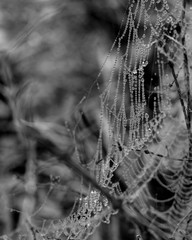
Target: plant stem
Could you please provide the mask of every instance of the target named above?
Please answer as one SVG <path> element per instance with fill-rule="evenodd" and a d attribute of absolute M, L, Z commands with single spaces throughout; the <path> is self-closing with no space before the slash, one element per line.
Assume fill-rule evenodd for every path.
<path fill-rule="evenodd" d="M 179 98 L 182 108 L 186 124 L 187 130 L 188 128 L 188 115 L 186 111 L 186 109 L 184 103 L 184 102 L 181 91 L 178 81 L 177 76 L 175 72 L 173 63 L 170 61 L 169 60 L 169 65 L 171 69 L 175 84 L 177 88 L 177 93 L 178 91 Z"/>
<path fill-rule="evenodd" d="M 89 173 L 86 171 L 80 166 L 70 159 L 66 158 L 68 159 L 65 158 L 65 162 L 64 162 L 68 167 L 72 168 L 72 170 L 81 175 L 82 175 L 85 180 L 90 183 L 106 197 L 108 198 L 108 199 L 111 203 L 114 209 L 119 209 L 122 204 L 122 200 L 121 199 L 117 199 L 110 194 L 106 189 L 99 185 L 95 179 L 91 177 Z M 61 160 L 62 158 L 62 154 L 60 158 Z"/>
<path fill-rule="evenodd" d="M 173 239 L 174 238 L 176 233 L 180 228 L 182 223 L 187 219 L 192 212 L 192 208 L 180 221 L 177 225 L 177 226 L 173 232 L 172 235 Z"/>
<path fill-rule="evenodd" d="M 58 157 L 58 160 L 70 168 L 76 173 L 80 175 L 89 183 L 96 189 L 102 193 L 111 203 L 112 207 L 122 213 L 128 221 L 132 221 L 137 224 L 140 225 L 144 225 L 148 226 L 149 225 L 149 221 L 145 219 L 145 218 L 140 212 L 135 209 L 131 208 L 132 210 L 129 209 L 130 205 L 126 203 L 124 203 L 123 199 L 114 197 L 107 189 L 99 185 L 97 181 L 83 168 L 71 159 L 70 160 L 69 156 L 61 151 L 54 142 L 51 141 L 51 144 L 48 144 L 48 148 L 50 152 L 54 155 Z M 25 130 L 25 134 L 30 138 L 34 139 L 35 138 L 39 139 L 42 137 L 40 133 L 38 133 L 38 129 L 30 129 L 33 127 L 25 125 L 27 126 L 23 126 L 23 130 Z M 154 230 L 166 239 L 162 231 L 157 228 Z M 34 137 L 34 133 L 35 131 L 35 135 Z"/>
<path fill-rule="evenodd" d="M 174 231 L 172 236 L 174 237 L 176 233 L 179 229 L 181 224 L 185 221 L 187 217 L 191 212 L 191 211 L 186 215 L 184 216 L 181 214 L 184 209 L 185 212 L 189 206 L 190 201 L 191 203 L 192 193 L 191 177 L 192 171 L 192 148 L 191 127 L 191 119 L 190 112 L 191 108 L 190 97 L 191 93 L 190 92 L 190 78 L 189 67 L 188 58 L 185 39 L 186 33 L 185 20 L 186 0 L 183 0 L 182 5 L 183 6 L 182 13 L 182 27 L 183 33 L 182 31 L 181 41 L 183 48 L 183 55 L 184 75 L 184 79 L 186 83 L 187 99 L 187 122 L 186 122 L 188 134 L 188 140 L 189 144 L 188 149 L 188 161 L 184 161 L 184 164 L 182 168 L 182 175 L 181 175 L 179 184 L 180 186 L 177 192 L 176 193 L 174 206 L 174 210 L 181 218 L 181 219 L 178 224 Z"/>
<path fill-rule="evenodd" d="M 187 126 L 189 137 L 191 136 L 191 114 L 190 112 L 192 108 L 190 98 L 190 79 L 189 64 L 187 52 L 186 46 L 186 42 L 185 38 L 186 34 L 185 19 L 186 13 L 185 15 L 186 7 L 186 0 L 183 0 L 182 20 L 182 24 L 183 32 L 181 41 L 182 43 L 183 48 L 183 52 L 184 70 L 184 77 L 186 82 L 187 98 L 187 112 L 188 116 Z"/>
<path fill-rule="evenodd" d="M 36 230 L 29 221 L 30 220 L 26 219 L 26 222 L 31 233 L 33 237 L 33 240 L 37 240 L 36 233 L 37 233 Z"/>

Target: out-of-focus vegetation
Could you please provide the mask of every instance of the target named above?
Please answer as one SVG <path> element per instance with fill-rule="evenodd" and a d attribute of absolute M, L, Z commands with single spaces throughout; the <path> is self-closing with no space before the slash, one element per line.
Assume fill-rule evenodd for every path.
<path fill-rule="evenodd" d="M 0 238 L 4 240 L 11 239 L 41 239 L 40 233 L 45 233 L 47 239 L 56 239 L 51 236 L 51 229 L 55 228 L 54 221 L 61 221 L 77 207 L 79 194 L 83 196 L 88 185 L 85 181 L 74 169 L 68 168 L 66 162 L 74 161 L 86 169 L 97 150 L 100 124 L 100 98 L 103 87 L 107 85 L 111 71 L 114 65 L 115 57 L 113 52 L 109 53 L 112 46 L 119 32 L 125 27 L 124 14 L 127 10 L 128 0 L 27 0 L 0 0 L 0 7 L 0 208 Z M 141 239 L 140 232 L 143 238 L 148 240 L 153 239 L 146 227 L 140 223 L 138 225 L 126 219 L 124 215 L 119 214 L 112 217 L 109 225 L 101 224 L 89 240 L 108 240 Z M 148 64 L 144 68 L 144 91 L 147 102 L 145 111 L 151 120 L 154 113 L 154 101 L 158 94 L 154 92 L 155 87 L 159 86 L 160 80 L 158 75 L 157 52 L 155 48 L 151 47 Z M 181 115 L 180 119 L 184 122 L 176 88 L 170 88 L 172 108 L 170 112 L 173 116 Z M 149 187 L 156 197 L 162 189 L 156 180 L 152 179 Z M 125 51 L 127 42 L 122 37 L 120 53 Z M 174 30 L 179 39 L 181 30 L 179 23 Z M 171 10 L 174 6 L 174 0 L 168 0 Z M 118 141 L 116 148 L 121 152 L 123 148 Z M 152 27 L 154 14 L 152 8 L 150 23 Z M 143 26 L 141 20 L 141 25 L 137 33 L 142 33 Z M 136 150 L 132 157 L 134 159 L 139 158 Z M 114 79 L 118 74 L 118 69 L 114 69 Z M 170 34 L 169 26 L 162 29 Z M 149 151 L 144 151 L 142 156 L 149 155 Z M 106 106 L 110 101 L 114 96 L 108 97 Z M 167 75 L 172 80 L 170 68 Z M 121 101 L 116 101 L 118 108 Z M 135 54 L 133 45 L 131 51 Z M 163 60 L 167 57 L 164 52 Z M 107 55 L 109 60 L 105 62 Z M 189 0 L 186 4 L 191 4 Z M 161 1 L 157 2 L 161 5 Z M 46 233 L 50 232 L 50 236 Z M 66 239 L 64 235 L 62 239 Z"/>
<path fill-rule="evenodd" d="M 55 219 L 61 219 L 68 215 L 80 191 L 79 178 L 50 152 L 51 144 L 47 139 L 52 139 L 62 151 L 66 158 L 72 159 L 76 157 L 76 146 L 83 152 L 82 157 L 92 155 L 96 146 L 96 137 L 92 137 L 91 132 L 98 132 L 99 111 L 98 86 L 95 81 L 111 45 L 119 30 L 126 2 L 118 0 L 81 1 L 73 0 L 65 1 L 57 0 L 53 1 L 39 0 L 32 1 L 18 0 L 0 0 L 0 46 L 1 50 L 0 61 L 0 183 L 0 204 L 1 208 L 0 221 L 0 235 L 5 239 L 32 239 L 30 227 L 34 225 L 39 229 L 48 229 L 52 227 L 51 222 Z M 102 225 L 90 239 L 126 239 L 136 235 L 131 225 L 128 232 L 122 216 L 112 218 L 111 225 Z M 27 132 L 21 125 L 30 122 L 36 126 L 44 137 L 39 139 L 37 134 L 27 125 Z M 99 87 L 101 88 L 108 76 L 108 70 L 111 66 L 109 61 L 106 66 L 99 81 Z M 93 125 L 92 130 L 83 130 L 86 126 L 81 125 L 81 117 L 83 113 Z M 78 146 L 74 140 L 78 138 L 83 145 Z M 26 217 L 30 217 L 30 222 L 26 222 Z M 83 140 L 90 139 L 88 143 Z"/>

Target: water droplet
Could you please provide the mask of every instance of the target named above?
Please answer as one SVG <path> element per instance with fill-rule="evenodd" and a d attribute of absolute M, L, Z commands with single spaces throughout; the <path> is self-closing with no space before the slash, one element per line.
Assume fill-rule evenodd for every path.
<path fill-rule="evenodd" d="M 142 66 L 145 67 L 147 66 L 148 62 L 149 61 L 143 61 Z"/>
<path fill-rule="evenodd" d="M 150 135 L 152 132 L 152 131 L 149 127 L 148 132 Z"/>
<path fill-rule="evenodd" d="M 100 201 L 97 205 L 97 211 L 100 211 L 98 212 L 102 211 L 102 205 Z"/>
<path fill-rule="evenodd" d="M 145 142 L 149 139 L 146 137 L 144 137 L 143 140 Z"/>

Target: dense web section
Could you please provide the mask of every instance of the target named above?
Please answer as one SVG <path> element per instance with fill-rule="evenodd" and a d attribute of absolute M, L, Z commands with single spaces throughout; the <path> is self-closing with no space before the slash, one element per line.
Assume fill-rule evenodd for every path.
<path fill-rule="evenodd" d="M 100 129 L 95 157 L 87 162 L 86 169 L 95 180 L 99 186 L 105 189 L 115 198 L 123 199 L 123 205 L 130 216 L 136 219 L 143 218 L 142 223 L 147 225 L 152 234 L 158 239 L 167 239 L 173 234 L 174 239 L 181 239 L 185 234 L 190 234 L 191 214 L 191 197 L 192 193 L 191 180 L 191 163 L 188 159 L 189 151 L 189 136 L 184 121 L 173 118 L 171 110 L 172 106 L 171 99 L 172 90 L 175 86 L 175 79 L 184 80 L 183 63 L 183 45 L 182 41 L 183 7 L 181 0 L 170 1 L 166 0 L 133 0 L 128 3 L 127 10 L 122 22 L 120 31 L 107 58 L 114 58 L 114 63 L 109 78 L 100 89 L 100 120 L 99 125 Z M 86 196 L 82 193 L 77 201 L 71 214 L 65 219 L 55 223 L 52 231 L 58 239 L 63 234 L 70 239 L 86 239 L 101 222 L 109 223 L 112 214 L 116 214 L 119 210 L 114 210 L 110 200 L 100 191 L 90 183 Z M 146 71 L 152 72 L 147 76 Z M 44 233 L 44 238 L 49 233 Z M 171 71 L 176 74 L 171 75 Z"/>

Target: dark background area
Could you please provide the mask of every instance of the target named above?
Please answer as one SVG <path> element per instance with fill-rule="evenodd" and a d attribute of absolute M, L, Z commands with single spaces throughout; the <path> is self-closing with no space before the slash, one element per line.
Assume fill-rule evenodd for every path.
<path fill-rule="evenodd" d="M 99 107 L 98 88 L 95 81 L 103 63 L 119 30 L 126 5 L 126 1 L 111 0 L 93 1 L 89 0 L 85 1 L 49 1 L 1 0 L 0 5 L 0 43 L 1 47 L 0 64 L 0 192 L 0 205 L 2 210 L 0 216 L 0 235 L 15 239 L 26 235 L 26 226 L 22 223 L 25 213 L 32 215 L 32 223 L 39 229 L 45 228 L 45 232 L 50 230 L 52 220 L 65 218 L 70 212 L 79 193 L 79 178 L 61 162 L 56 161 L 50 150 L 52 146 L 51 142 L 47 140 L 51 138 L 65 154 L 65 157 L 75 159 L 75 148 L 74 135 L 82 144 L 77 146 L 80 153 L 80 162 L 83 158 L 92 156 L 96 145 L 98 130 L 97 122 L 99 118 Z M 110 225 L 102 224 L 90 239 L 135 239 L 135 231 L 132 223 L 126 223 L 122 216 L 112 218 Z M 28 134 L 36 134 L 23 132 L 17 125 L 20 120 L 31 122 L 41 122 L 37 127 L 46 134 L 35 142 L 28 140 Z M 98 82 L 101 88 L 107 80 L 111 66 L 109 60 Z M 86 116 L 87 122 L 81 123 L 81 113 Z M 31 167 L 29 159 L 32 155 L 35 160 Z"/>
<path fill-rule="evenodd" d="M 45 232 L 52 228 L 51 222 L 55 219 L 62 219 L 69 214 L 76 199 L 79 195 L 80 183 L 78 176 L 55 157 L 51 150 L 53 141 L 61 149 L 67 159 L 77 160 L 76 147 L 78 151 L 78 158 L 81 163 L 87 163 L 95 152 L 99 128 L 99 93 L 108 80 L 113 64 L 113 54 L 107 61 L 99 79 L 97 77 L 116 37 L 121 28 L 121 22 L 127 6 L 127 0 L 41 0 L 0 0 L 0 7 L 0 140 L 0 235 L 6 235 L 12 239 L 18 239 L 22 234 L 26 235 L 26 227 L 22 222 L 24 213 L 32 215 L 33 224 L 40 230 L 45 228 Z M 89 239 L 94 240 L 128 240 L 136 239 L 136 235 L 141 231 L 146 240 L 152 239 L 146 228 L 140 226 L 140 231 L 132 222 L 128 222 L 120 214 L 112 217 L 110 225 L 102 224 Z M 154 87 L 158 85 L 159 78 L 153 76 L 157 70 L 154 65 L 155 51 L 150 56 L 149 63 L 145 71 L 145 79 L 154 78 L 153 85 L 145 80 L 146 97 L 151 96 L 148 102 L 149 113 L 153 111 L 153 95 L 149 95 Z M 20 119 L 24 122 L 38 123 L 35 125 L 37 132 L 28 124 L 25 130 L 20 127 Z M 122 42 L 122 49 L 126 47 L 126 42 Z M 36 141 L 30 139 L 33 134 Z M 33 159 L 32 164 L 28 159 Z"/>

